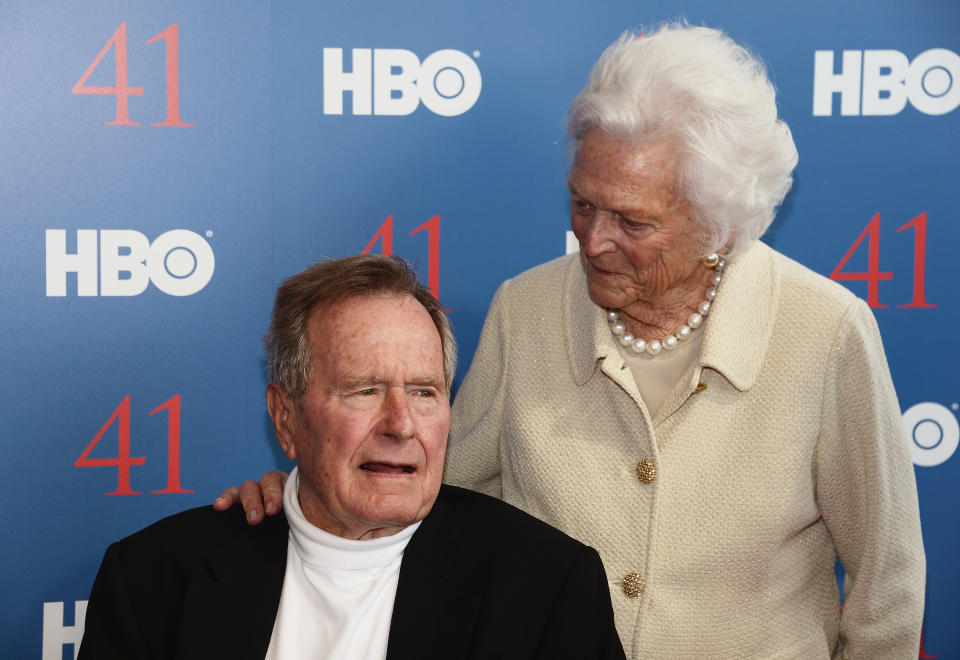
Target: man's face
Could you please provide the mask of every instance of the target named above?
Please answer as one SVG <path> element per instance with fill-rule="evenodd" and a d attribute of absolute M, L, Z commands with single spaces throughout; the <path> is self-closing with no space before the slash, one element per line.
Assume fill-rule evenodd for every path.
<path fill-rule="evenodd" d="M 268 405 L 281 445 L 289 458 L 297 460 L 300 475 L 299 502 L 307 520 L 321 529 L 346 538 L 370 538 L 388 535 L 424 518 L 431 508 L 440 488 L 450 417 L 449 399 L 444 374 L 440 335 L 425 308 L 411 296 L 385 295 L 355 298 L 315 311 L 308 323 L 308 338 L 314 362 L 308 391 L 300 401 L 291 401 L 275 383 L 268 386 Z"/>

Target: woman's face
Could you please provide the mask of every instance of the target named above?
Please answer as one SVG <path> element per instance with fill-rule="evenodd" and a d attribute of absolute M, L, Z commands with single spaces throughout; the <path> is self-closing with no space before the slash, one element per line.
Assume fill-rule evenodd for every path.
<path fill-rule="evenodd" d="M 687 290 L 702 278 L 701 256 L 702 238 L 686 202 L 675 195 L 676 168 L 669 150 L 663 145 L 642 146 L 612 139 L 595 129 L 587 133 L 581 142 L 568 180 L 571 196 L 571 225 L 580 245 L 581 260 L 586 273 L 591 300 L 602 307 L 629 312 L 633 305 L 637 311 L 655 309 L 664 296 Z"/>

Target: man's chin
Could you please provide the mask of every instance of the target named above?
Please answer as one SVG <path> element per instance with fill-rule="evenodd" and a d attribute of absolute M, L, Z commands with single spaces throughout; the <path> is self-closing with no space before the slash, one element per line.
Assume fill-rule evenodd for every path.
<path fill-rule="evenodd" d="M 381 506 L 364 517 L 366 524 L 374 528 L 393 529 L 392 533 L 396 533 L 407 527 L 420 521 L 429 513 L 431 507 L 417 506 L 405 504 L 394 506 Z"/>
<path fill-rule="evenodd" d="M 354 500 L 356 507 L 352 516 L 358 520 L 362 520 L 367 524 L 402 528 L 420 521 L 429 513 L 439 493 L 439 479 L 425 483 L 419 479 L 408 479 L 377 478 L 365 480 L 363 495 Z"/>
<path fill-rule="evenodd" d="M 424 517 L 429 511 L 436 499 L 437 493 L 428 494 L 418 485 L 410 484 L 405 488 L 382 489 L 371 498 L 368 505 L 368 511 L 371 517 L 386 521 L 404 522 L 406 524 L 411 524 Z"/>

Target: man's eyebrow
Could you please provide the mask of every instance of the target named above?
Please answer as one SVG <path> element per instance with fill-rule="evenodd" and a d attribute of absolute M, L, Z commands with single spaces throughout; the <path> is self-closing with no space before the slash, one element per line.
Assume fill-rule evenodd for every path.
<path fill-rule="evenodd" d="M 341 378 L 338 383 L 338 387 L 345 389 L 351 389 L 369 387 L 389 382 L 391 380 L 385 376 L 376 374 L 368 375 L 348 375 Z M 434 387 L 440 389 L 444 389 L 444 380 L 442 377 L 428 376 L 422 376 L 411 379 L 406 383 L 409 385 Z"/>
<path fill-rule="evenodd" d="M 443 390 L 445 387 L 443 378 L 429 376 L 413 378 L 409 383 L 410 384 L 418 386 L 428 386 Z"/>
<path fill-rule="evenodd" d="M 572 177 L 568 177 L 567 183 L 570 194 L 576 196 L 581 197 L 583 196 L 577 186 L 572 179 Z"/>
<path fill-rule="evenodd" d="M 349 389 L 368 387 L 383 383 L 386 381 L 385 377 L 375 374 L 371 375 L 348 375 L 339 379 L 337 384 L 340 388 Z"/>

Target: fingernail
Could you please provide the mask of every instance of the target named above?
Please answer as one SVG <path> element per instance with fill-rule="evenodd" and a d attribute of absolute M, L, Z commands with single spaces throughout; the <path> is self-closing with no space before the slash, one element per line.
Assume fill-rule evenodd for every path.
<path fill-rule="evenodd" d="M 267 513 L 272 515 L 276 510 L 276 505 L 272 503 L 270 503 L 266 505 L 266 511 Z"/>
<path fill-rule="evenodd" d="M 225 502 L 225 498 L 223 497 L 219 497 L 215 500 L 214 504 L 221 504 Z"/>
<path fill-rule="evenodd" d="M 258 512 L 255 510 L 253 510 L 249 512 L 248 516 L 248 520 L 251 522 L 256 522 L 259 516 L 258 517 Z"/>

